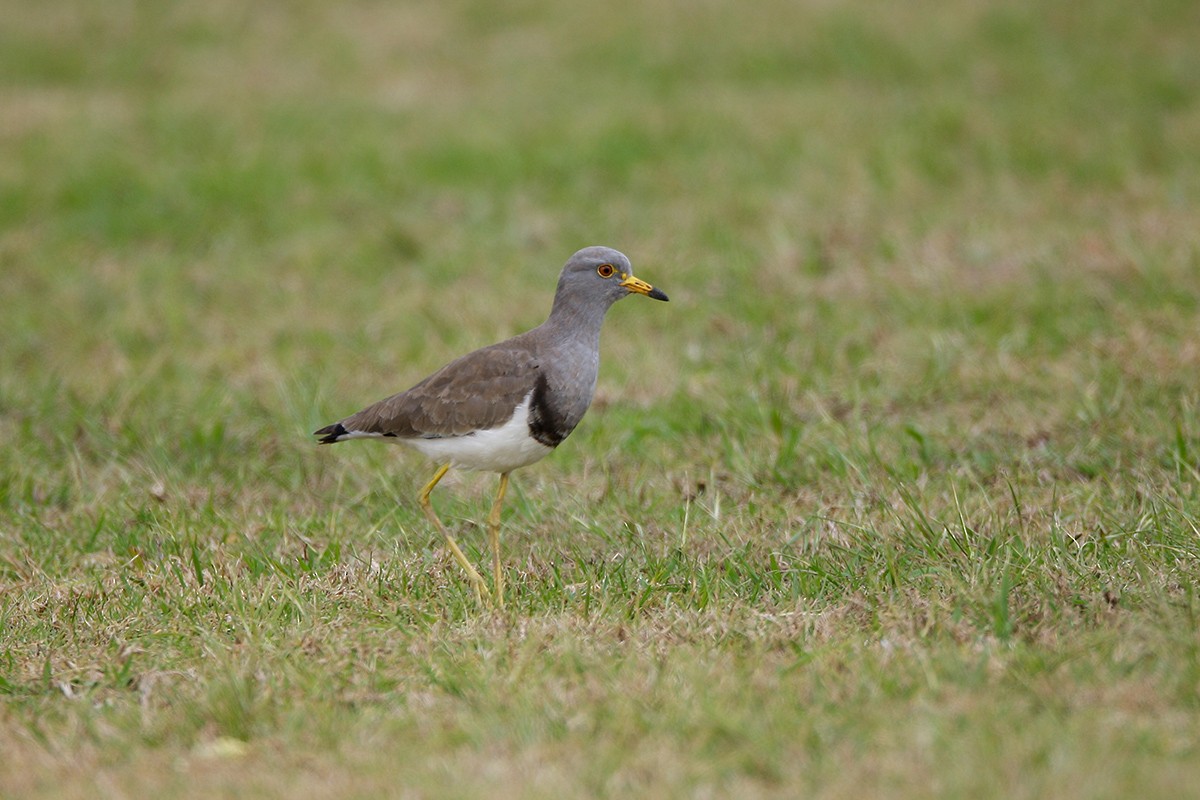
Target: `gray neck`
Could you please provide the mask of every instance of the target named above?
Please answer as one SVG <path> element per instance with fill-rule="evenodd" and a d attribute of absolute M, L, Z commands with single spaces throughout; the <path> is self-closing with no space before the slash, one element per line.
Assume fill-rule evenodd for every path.
<path fill-rule="evenodd" d="M 552 427 L 553 435 L 542 443 L 554 446 L 571 432 L 582 418 L 592 400 L 598 376 L 600 333 L 605 314 L 612 302 L 581 302 L 570 294 L 560 292 L 556 296 L 549 318 L 537 330 L 541 352 L 548 357 L 543 363 L 542 382 L 535 388 L 532 400 L 539 422 L 539 431 L 546 436 Z"/>
<path fill-rule="evenodd" d="M 543 327 L 552 331 L 555 339 L 559 341 L 569 340 L 594 346 L 598 346 L 601 330 L 606 313 L 612 303 L 598 303 L 593 299 L 589 303 L 569 292 L 561 292 L 556 294 L 550 315 Z"/>

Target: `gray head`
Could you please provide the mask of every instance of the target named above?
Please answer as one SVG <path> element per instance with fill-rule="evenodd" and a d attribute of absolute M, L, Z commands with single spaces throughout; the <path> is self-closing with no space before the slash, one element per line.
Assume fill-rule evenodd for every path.
<path fill-rule="evenodd" d="M 602 315 L 616 301 L 632 293 L 642 294 L 654 299 L 668 301 L 667 295 L 646 282 L 634 277 L 631 263 L 625 255 L 614 249 L 601 246 L 592 246 L 577 251 L 566 263 L 559 278 L 552 315 L 569 311 L 578 313 L 584 310 L 597 311 Z"/>

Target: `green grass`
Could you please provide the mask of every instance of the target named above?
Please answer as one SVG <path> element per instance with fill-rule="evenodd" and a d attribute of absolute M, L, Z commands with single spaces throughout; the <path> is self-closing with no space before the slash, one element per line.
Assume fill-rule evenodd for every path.
<path fill-rule="evenodd" d="M 1200 159 L 1200 14 L 1191 2 L 817 4 L 153 3 L 0 3 L 0 629 L 0 795 L 7 797 L 1184 796 L 1200 782 Z M 625 301 L 609 314 L 597 403 L 560 452 L 514 476 L 502 534 L 509 608 L 485 612 L 415 503 L 433 468 L 414 454 L 360 443 L 318 449 L 308 432 L 418 379 L 453 356 L 541 322 L 561 263 L 579 246 L 618 246 L 673 302 Z M 434 500 L 473 560 L 488 565 L 485 519 L 495 478 L 464 475 L 444 481 Z"/>

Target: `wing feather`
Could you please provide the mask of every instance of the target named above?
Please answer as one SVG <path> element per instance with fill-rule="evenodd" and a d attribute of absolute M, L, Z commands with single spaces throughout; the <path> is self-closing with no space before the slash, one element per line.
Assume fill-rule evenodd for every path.
<path fill-rule="evenodd" d="M 339 422 L 346 430 L 405 438 L 459 436 L 478 430 L 494 428 L 508 421 L 514 410 L 534 389 L 541 367 L 537 355 L 520 337 L 474 351 L 448 364 L 408 390 L 388 397 Z"/>

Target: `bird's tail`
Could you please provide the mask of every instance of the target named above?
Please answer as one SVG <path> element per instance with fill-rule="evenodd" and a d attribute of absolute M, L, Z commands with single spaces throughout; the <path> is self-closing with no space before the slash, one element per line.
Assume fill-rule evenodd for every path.
<path fill-rule="evenodd" d="M 321 437 L 318 442 L 320 444 L 330 444 L 338 442 L 342 438 L 347 436 L 349 431 L 339 422 L 321 428 L 314 432 L 315 436 Z"/>

